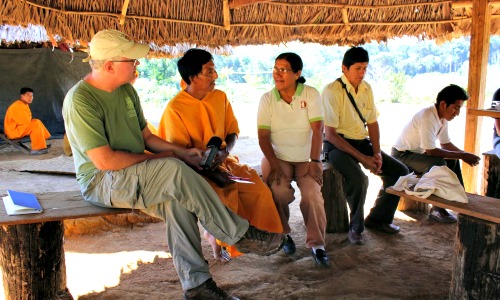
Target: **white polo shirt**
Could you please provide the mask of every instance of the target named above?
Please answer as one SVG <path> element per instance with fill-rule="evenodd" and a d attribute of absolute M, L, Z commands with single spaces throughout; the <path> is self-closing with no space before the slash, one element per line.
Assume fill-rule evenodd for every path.
<path fill-rule="evenodd" d="M 451 142 L 448 132 L 448 121 L 445 119 L 440 119 L 435 105 L 433 105 L 420 111 L 412 117 L 411 121 L 405 126 L 401 134 L 397 140 L 394 146 L 398 151 L 409 151 L 417 153 L 425 153 L 425 150 L 429 150 L 437 148 L 435 143 L 438 139 L 442 145 Z"/>
<path fill-rule="evenodd" d="M 344 135 L 345 138 L 361 140 L 369 136 L 368 132 L 346 93 L 340 82 L 336 80 L 327 85 L 324 89 L 321 96 L 324 110 L 325 125 L 336 129 L 337 133 Z M 374 102 L 373 92 L 371 86 L 363 80 L 359 85 L 357 94 L 354 88 L 345 75 L 341 75 L 341 79 L 346 85 L 346 87 L 352 96 L 357 106 L 367 123 L 371 124 L 376 122 L 379 114 Z"/>
<path fill-rule="evenodd" d="M 313 87 L 299 83 L 291 103 L 289 104 L 281 98 L 278 90 L 274 88 L 262 96 L 259 105 L 257 120 L 257 125 L 259 129 L 271 130 L 271 142 L 276 155 L 281 160 L 292 162 L 304 162 L 309 160 L 311 149 L 312 131 L 310 123 L 323 120 L 323 113 L 320 96 L 319 92 Z"/>

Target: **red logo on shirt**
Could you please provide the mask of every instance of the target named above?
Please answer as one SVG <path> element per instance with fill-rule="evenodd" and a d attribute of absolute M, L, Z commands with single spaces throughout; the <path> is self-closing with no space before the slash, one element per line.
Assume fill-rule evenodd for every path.
<path fill-rule="evenodd" d="M 307 103 L 305 101 L 301 101 L 300 103 L 300 107 L 302 108 L 306 108 L 307 107 Z"/>

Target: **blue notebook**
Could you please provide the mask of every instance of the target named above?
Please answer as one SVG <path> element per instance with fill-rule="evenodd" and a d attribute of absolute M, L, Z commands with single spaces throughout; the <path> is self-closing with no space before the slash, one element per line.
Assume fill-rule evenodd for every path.
<path fill-rule="evenodd" d="M 20 192 L 11 190 L 7 190 L 8 196 L 3 197 L 5 207 L 8 215 L 27 214 L 34 213 L 38 213 L 42 212 L 42 208 L 37 199 L 35 195 L 30 193 Z"/>

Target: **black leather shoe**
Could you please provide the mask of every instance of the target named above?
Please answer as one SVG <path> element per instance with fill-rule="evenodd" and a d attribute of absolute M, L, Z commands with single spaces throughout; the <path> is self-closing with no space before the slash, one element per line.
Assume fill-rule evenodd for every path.
<path fill-rule="evenodd" d="M 41 155 L 46 154 L 48 153 L 48 149 L 46 148 L 38 150 L 31 150 L 31 155 Z"/>
<path fill-rule="evenodd" d="M 437 207 L 433 207 L 430 212 L 429 217 L 434 220 L 438 222 L 445 223 L 456 223 L 457 221 L 456 217 L 452 215 L 445 209 Z"/>
<path fill-rule="evenodd" d="M 286 240 L 286 236 L 282 233 L 272 233 L 250 226 L 245 234 L 235 245 L 237 250 L 242 253 L 253 253 L 258 255 L 265 256 L 271 255 L 279 251 L 283 246 Z"/>
<path fill-rule="evenodd" d="M 348 233 L 348 239 L 351 244 L 356 245 L 363 245 L 364 243 L 364 239 L 361 233 L 358 233 L 351 229 L 350 229 Z"/>
<path fill-rule="evenodd" d="M 323 267 L 328 267 L 330 266 L 329 259 L 325 250 L 319 249 L 317 249 L 316 252 L 313 250 L 311 250 L 312 255 L 316 264 L 317 265 Z"/>
<path fill-rule="evenodd" d="M 234 297 L 228 294 L 223 290 L 217 287 L 216 283 L 210 278 L 199 286 L 189 290 L 185 291 L 183 296 L 183 300 L 239 300 L 239 298 Z"/>
<path fill-rule="evenodd" d="M 290 235 L 286 235 L 286 240 L 284 244 L 283 243 L 283 248 L 282 248 L 285 253 L 289 255 L 294 254 L 296 251 L 296 246 L 293 240 Z"/>
<path fill-rule="evenodd" d="M 365 227 L 371 229 L 379 231 L 384 233 L 391 234 L 396 234 L 400 231 L 400 227 L 393 224 L 389 224 L 379 223 L 373 221 L 369 218 L 365 218 Z"/>

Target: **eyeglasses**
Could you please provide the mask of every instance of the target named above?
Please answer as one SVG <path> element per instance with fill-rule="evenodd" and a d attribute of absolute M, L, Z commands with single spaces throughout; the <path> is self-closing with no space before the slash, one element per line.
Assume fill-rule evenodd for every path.
<path fill-rule="evenodd" d="M 290 69 L 280 68 L 274 67 L 272 71 L 274 73 L 285 74 L 291 72 L 292 72 L 294 71 Z"/>
<path fill-rule="evenodd" d="M 137 66 L 139 64 L 139 60 L 137 59 L 129 59 L 127 60 L 113 60 L 110 62 L 132 62 L 134 66 Z"/>

